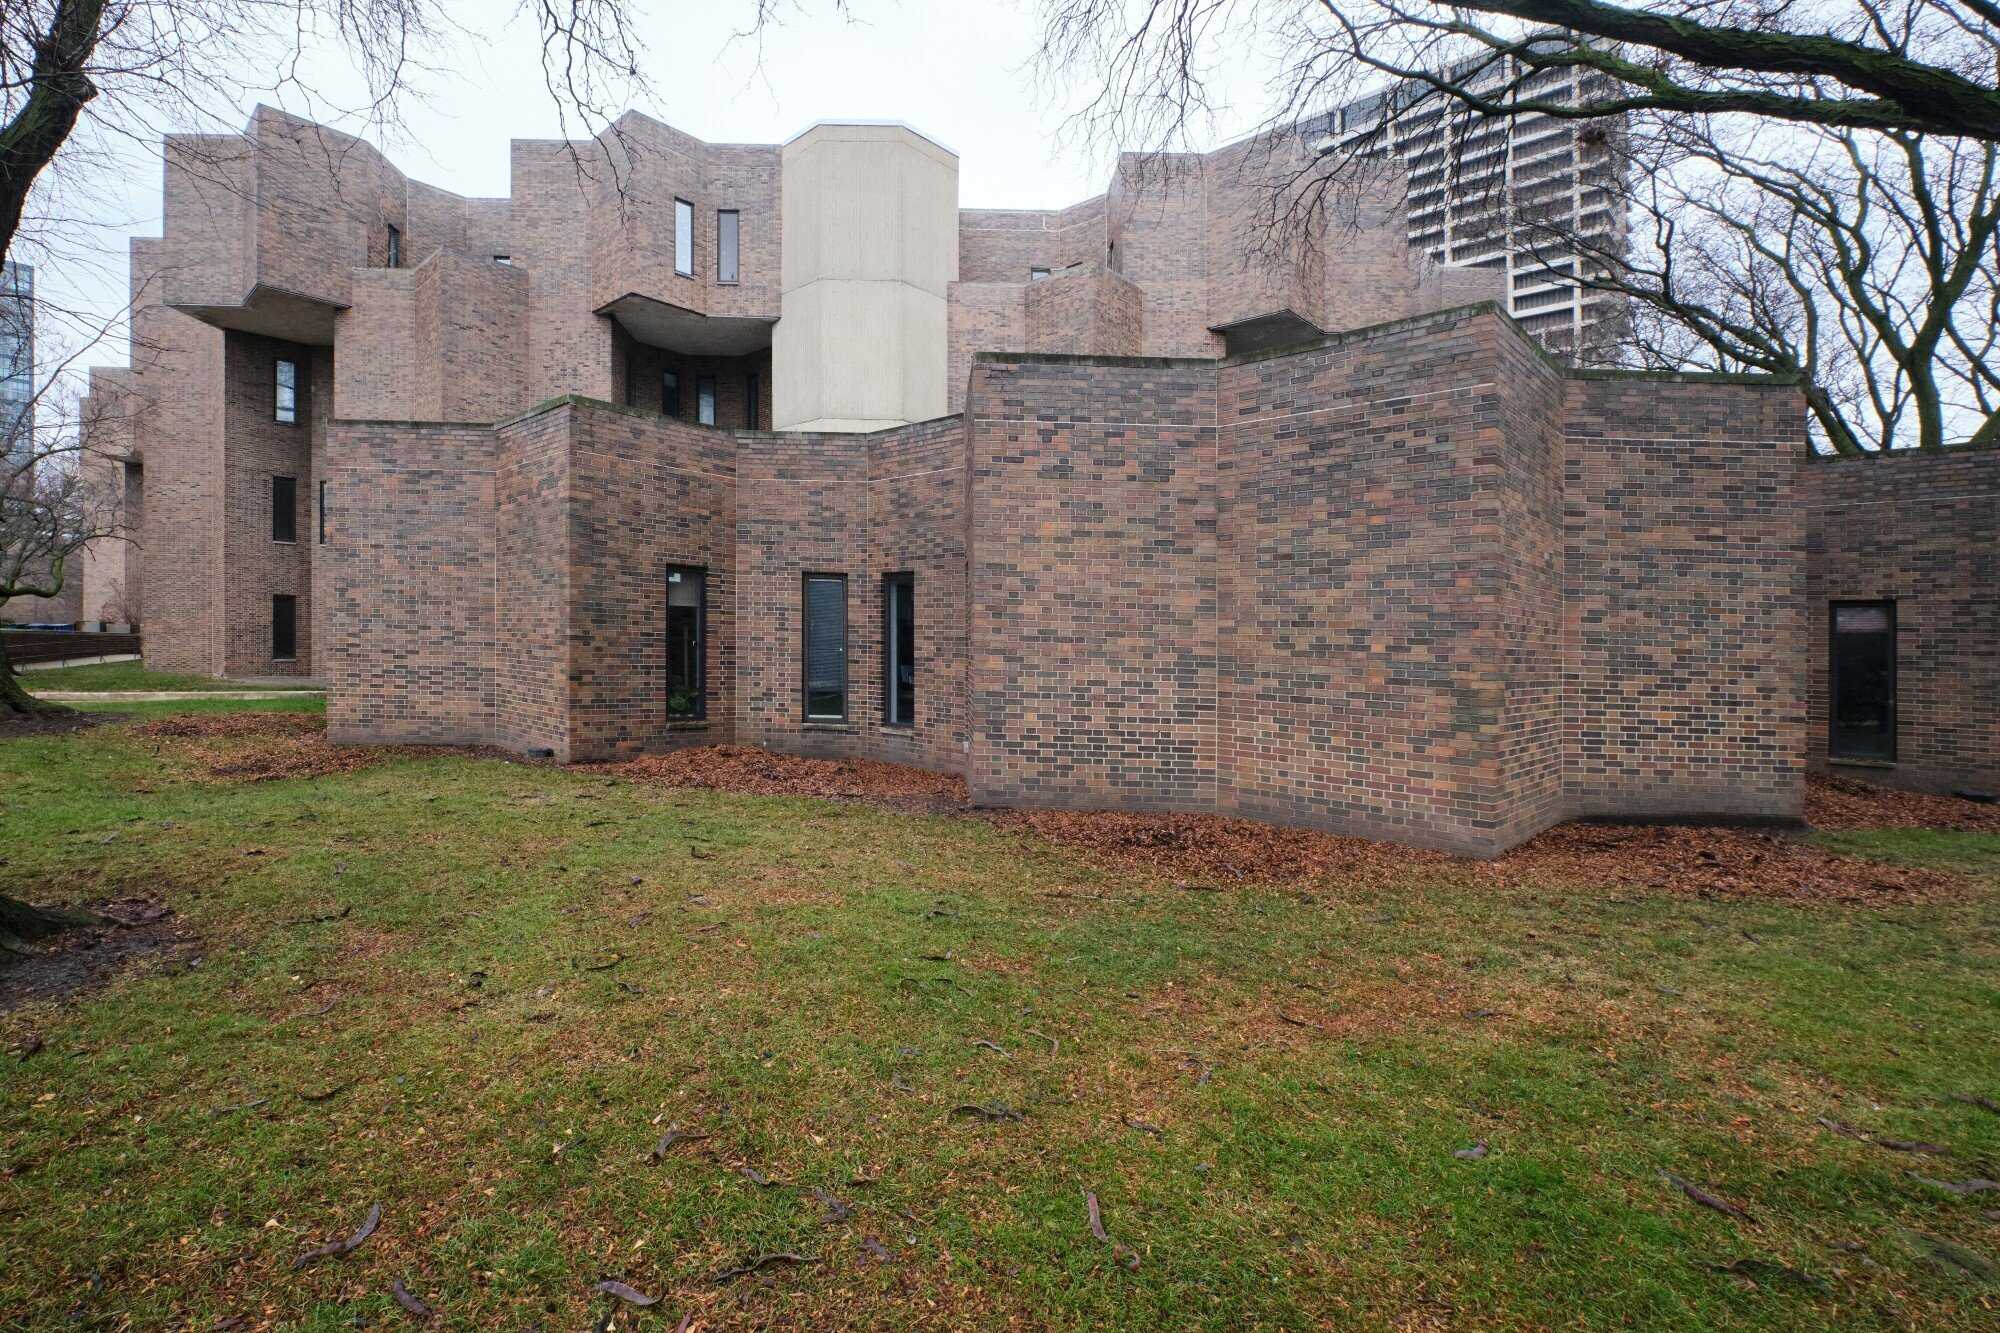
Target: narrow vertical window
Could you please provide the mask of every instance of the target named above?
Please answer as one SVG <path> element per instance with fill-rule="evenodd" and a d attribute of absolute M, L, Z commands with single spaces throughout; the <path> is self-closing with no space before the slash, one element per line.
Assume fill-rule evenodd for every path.
<path fill-rule="evenodd" d="M 670 721 L 700 720 L 706 716 L 705 681 L 705 569 L 687 566 L 670 566 L 667 573 L 666 713 Z"/>
<path fill-rule="evenodd" d="M 290 476 L 274 475 L 271 479 L 271 529 L 272 541 L 280 543 L 294 543 L 296 539 L 296 479 Z"/>
<path fill-rule="evenodd" d="M 324 545 L 327 541 L 327 482 L 322 480 L 317 483 L 317 543 Z"/>
<path fill-rule="evenodd" d="M 719 210 L 717 216 L 717 282 L 735 284 L 739 279 L 740 253 L 740 213 L 736 210 Z"/>
<path fill-rule="evenodd" d="M 662 382 L 662 411 L 664 415 L 678 419 L 682 414 L 680 383 L 680 378 L 677 372 L 671 370 L 663 371 Z"/>
<path fill-rule="evenodd" d="M 1896 605 L 1893 600 L 1831 603 L 1829 670 L 1830 725 L 1829 748 L 1830 757 L 1894 762 L 1896 754 Z"/>
<path fill-rule="evenodd" d="M 693 206 L 688 200 L 675 199 L 675 268 L 677 273 L 683 276 L 692 276 L 694 271 Z"/>
<path fill-rule="evenodd" d="M 297 420 L 297 365 L 295 361 L 281 358 L 276 361 L 275 376 L 275 421 L 284 424 L 295 424 Z"/>
<path fill-rule="evenodd" d="M 807 720 L 845 721 L 847 713 L 846 575 L 808 574 L 803 577 L 803 710 Z"/>
<path fill-rule="evenodd" d="M 754 430 L 759 428 L 761 397 L 761 388 L 759 376 L 754 370 L 746 373 L 745 386 L 745 420 L 746 428 Z"/>
<path fill-rule="evenodd" d="M 884 720 L 889 726 L 914 726 L 916 693 L 914 626 L 914 575 L 906 572 L 885 575 L 883 584 Z"/>
<path fill-rule="evenodd" d="M 392 224 L 388 224 L 386 229 L 387 233 L 387 267 L 394 269 L 402 267 L 402 237 L 399 228 Z"/>
<path fill-rule="evenodd" d="M 697 376 L 697 420 L 699 424 L 714 426 L 716 422 L 716 381 L 714 376 Z"/>
<path fill-rule="evenodd" d="M 272 657 L 276 660 L 290 661 L 296 659 L 296 597 L 288 594 L 275 594 L 272 599 Z"/>
<path fill-rule="evenodd" d="M 624 389 L 623 394 L 624 405 L 628 407 L 636 407 L 638 394 L 636 370 L 633 357 L 628 354 L 625 360 Z"/>

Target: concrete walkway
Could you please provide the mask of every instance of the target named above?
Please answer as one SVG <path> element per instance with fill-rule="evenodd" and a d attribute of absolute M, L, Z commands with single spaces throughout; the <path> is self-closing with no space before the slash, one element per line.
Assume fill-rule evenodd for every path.
<path fill-rule="evenodd" d="M 103 702 L 151 702 L 217 700 L 246 701 L 321 697 L 325 691 L 318 689 L 281 690 L 266 689 L 262 690 L 148 691 L 30 691 L 38 698 L 60 703 Z"/>
<path fill-rule="evenodd" d="M 141 660 L 139 654 L 118 654 L 112 655 L 89 656 L 21 664 L 16 665 L 16 672 L 20 673 L 106 663 L 121 663 Z"/>

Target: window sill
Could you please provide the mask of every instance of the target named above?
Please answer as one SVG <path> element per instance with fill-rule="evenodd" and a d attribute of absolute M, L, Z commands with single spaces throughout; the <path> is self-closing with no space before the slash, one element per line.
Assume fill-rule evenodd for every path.
<path fill-rule="evenodd" d="M 800 724 L 802 730 L 809 731 L 848 734 L 858 734 L 860 728 L 850 721 L 833 719 L 808 719 Z"/>
<path fill-rule="evenodd" d="M 1892 769 L 1898 766 L 1895 760 L 1876 759 L 1870 758 L 1828 756 L 1828 763 L 1832 766 L 1885 769 Z"/>
<path fill-rule="evenodd" d="M 664 725 L 669 732 L 695 732 L 708 730 L 712 726 L 708 719 L 669 719 Z"/>
<path fill-rule="evenodd" d="M 284 539 L 272 538 L 272 544 L 281 545 L 291 545 L 295 546 L 299 544 L 296 539 L 288 540 Z"/>

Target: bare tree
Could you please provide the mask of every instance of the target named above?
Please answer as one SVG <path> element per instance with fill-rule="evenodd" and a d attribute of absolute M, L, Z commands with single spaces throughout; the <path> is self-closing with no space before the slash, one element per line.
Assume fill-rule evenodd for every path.
<path fill-rule="evenodd" d="M 1294 94 L 1358 91 L 1371 77 L 1437 93 L 1481 115 L 1514 115 L 1528 109 L 1559 118 L 1586 119 L 1640 112 L 1712 115 L 1732 112 L 1819 126 L 1942 134 L 2000 140 L 2000 5 L 1991 0 L 1658 0 L 1641 9 L 1585 0 L 1040 0 L 1045 35 L 1039 62 L 1050 73 L 1088 75 L 1100 88 L 1081 113 L 1085 121 L 1136 147 L 1153 131 L 1178 128 L 1213 106 L 1213 82 L 1226 54 L 1277 48 Z M 1598 94 L 1580 102 L 1538 97 L 1535 89 L 1552 70 L 1601 73 Z"/>
<path fill-rule="evenodd" d="M 1529 251 L 1579 255 L 1578 284 L 1626 297 L 1631 305 L 1625 352 L 1648 368 L 1764 371 L 1797 378 L 1808 402 L 1818 448 L 1852 454 L 2000 439 L 2000 145 L 1906 133 L 1787 127 L 1779 132 L 1741 118 L 1675 118 L 1644 123 L 1623 139 L 1619 201 L 1630 210 L 1631 236 L 1616 250 L 1568 226 L 1516 214 L 1509 221 Z"/>
<path fill-rule="evenodd" d="M 1322 138 L 1322 155 L 1274 184 L 1267 229 L 1282 247 L 1312 237 L 1334 199 L 1393 148 L 1394 125 L 1445 115 L 1452 145 L 1478 137 L 1481 127 L 1524 117 L 1569 122 L 1577 159 L 1597 161 L 1584 182 L 1630 225 L 1588 231 L 1575 210 L 1545 209 L 1497 178 L 1477 208 L 1547 274 L 1625 298 L 1619 343 L 1579 351 L 1654 368 L 1762 370 L 1799 378 L 1811 408 L 1819 447 L 1847 453 L 1995 438 L 1996 209 L 1995 134 L 1979 120 L 2000 60 L 2000 9 L 1982 0 L 1848 0 L 1671 0 L 1642 14 L 1586 0 L 1495 0 L 1453 5 L 1401 0 L 1043 0 L 1042 71 L 1085 88 L 1069 128 L 1092 141 L 1179 148 L 1213 124 L 1212 74 L 1226 50 L 1261 49 L 1274 54 L 1264 129 L 1275 139 Z M 1355 125 L 1338 114 L 1355 102 L 1371 106 Z"/>

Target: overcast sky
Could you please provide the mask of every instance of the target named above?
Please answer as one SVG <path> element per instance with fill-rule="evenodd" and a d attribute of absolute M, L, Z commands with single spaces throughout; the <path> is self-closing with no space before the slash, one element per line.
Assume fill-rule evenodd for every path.
<path fill-rule="evenodd" d="M 852 17 L 840 19 L 829 0 L 801 0 L 765 38 L 761 55 L 751 42 L 731 40 L 752 14 L 752 0 L 636 0 L 646 47 L 644 67 L 659 95 L 641 110 L 707 141 L 780 143 L 822 118 L 903 120 L 959 154 L 963 207 L 1058 207 L 1098 194 L 1108 179 L 1108 159 L 1099 147 L 1057 141 L 1066 105 L 1058 91 L 1037 86 L 1031 64 L 1037 33 L 1032 0 L 851 0 Z M 445 0 L 453 17 L 478 35 L 459 46 L 453 68 L 419 78 L 426 99 L 405 104 L 406 132 L 379 145 L 407 175 L 470 196 L 508 195 L 509 140 L 560 137 L 558 113 L 543 85 L 534 22 L 510 0 Z M 38 276 L 47 301 L 109 321 L 124 303 L 126 236 L 160 234 L 161 175 L 157 146 L 132 146 L 125 169 L 97 182 L 80 210 L 90 222 L 69 257 L 46 265 Z M 1214 132 L 1218 144 L 1255 125 L 1262 83 L 1247 60 L 1241 70 L 1221 72 L 1240 102 Z M 307 81 L 337 91 L 343 78 L 338 66 L 326 61 Z M 124 359 L 122 341 L 90 353 L 87 364 L 117 364 Z M 317 109 L 294 98 L 265 97 L 307 115 Z"/>

